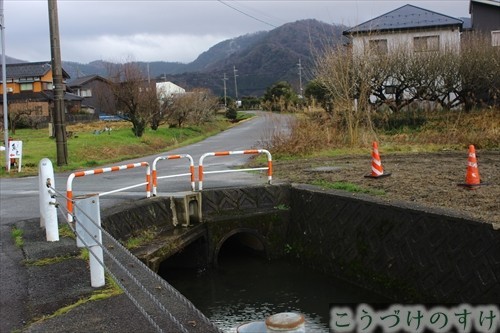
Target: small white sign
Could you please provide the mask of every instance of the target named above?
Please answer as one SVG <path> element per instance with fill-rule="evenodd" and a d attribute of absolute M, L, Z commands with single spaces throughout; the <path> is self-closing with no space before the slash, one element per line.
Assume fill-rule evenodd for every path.
<path fill-rule="evenodd" d="M 9 141 L 9 148 L 8 152 L 11 164 L 16 163 L 18 168 L 18 172 L 22 171 L 21 170 L 22 152 L 22 141 Z M 17 163 L 15 160 L 15 159 L 18 159 Z"/>

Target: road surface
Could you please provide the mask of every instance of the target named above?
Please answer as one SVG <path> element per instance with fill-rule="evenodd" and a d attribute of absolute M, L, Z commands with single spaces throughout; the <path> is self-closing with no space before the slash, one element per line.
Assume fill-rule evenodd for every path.
<path fill-rule="evenodd" d="M 13 245 L 11 239 L 11 226 L 18 221 L 39 218 L 39 200 L 38 177 L 24 177 L 26 178 L 0 179 L 0 261 L 1 265 L 0 276 L 0 332 L 10 332 L 12 328 L 20 326 L 26 310 L 23 303 L 26 298 L 26 278 L 21 263 L 23 256 L 21 250 Z M 262 142 L 266 141 L 274 131 L 284 129 L 286 117 L 269 115 L 265 113 L 257 112 L 258 116 L 196 144 L 155 155 L 127 161 L 115 165 L 120 165 L 145 161 L 151 164 L 156 157 L 177 154 L 190 154 L 193 158 L 196 167 L 202 154 L 215 151 L 231 151 L 262 148 Z M 75 178 L 72 185 L 74 197 L 86 193 L 101 193 L 145 182 L 146 168 L 136 168 L 122 171 L 106 173 L 98 175 Z M 237 185 L 266 183 L 266 174 L 260 175 L 254 173 L 238 172 L 207 175 L 203 184 L 204 189 Z M 206 158 L 203 163 L 205 170 L 234 169 L 248 160 L 249 155 L 232 155 L 228 156 Z M 120 201 L 146 197 L 145 185 L 99 198 L 101 208 L 109 207 Z M 160 180 L 158 184 L 158 193 L 187 191 L 191 189 L 189 176 Z M 168 160 L 158 162 L 158 176 L 189 172 L 189 162 L 185 159 L 180 160 Z M 66 192 L 69 173 L 55 174 L 55 188 L 64 196 Z M 60 216 L 66 216 L 62 208 L 59 212 L 59 224 L 64 223 Z M 58 202 L 65 202 L 64 197 L 58 197 Z"/>

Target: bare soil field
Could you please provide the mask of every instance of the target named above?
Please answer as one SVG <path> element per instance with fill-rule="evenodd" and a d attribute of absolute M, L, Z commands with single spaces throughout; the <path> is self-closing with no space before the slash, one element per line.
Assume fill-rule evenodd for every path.
<path fill-rule="evenodd" d="M 391 172 L 391 176 L 376 179 L 363 177 L 371 172 L 371 156 L 369 151 L 366 156 L 355 155 L 347 156 L 310 158 L 290 161 L 273 160 L 274 178 L 297 183 L 312 183 L 316 181 L 333 182 L 343 182 L 353 184 L 369 192 L 382 192 L 386 194 L 375 194 L 378 198 L 389 202 L 396 201 L 412 202 L 423 208 L 427 207 L 438 208 L 452 214 L 474 219 L 483 222 L 492 224 L 495 229 L 500 228 L 500 151 L 481 151 L 476 149 L 476 153 L 481 183 L 488 184 L 472 189 L 457 185 L 465 182 L 468 155 L 467 151 L 462 152 L 452 151 L 444 151 L 436 153 L 396 153 L 384 155 L 382 148 L 380 155 L 385 174 Z"/>

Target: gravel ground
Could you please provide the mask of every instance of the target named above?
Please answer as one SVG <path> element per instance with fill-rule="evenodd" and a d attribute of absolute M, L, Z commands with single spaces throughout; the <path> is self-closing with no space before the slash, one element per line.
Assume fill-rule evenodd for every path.
<path fill-rule="evenodd" d="M 312 183 L 316 181 L 333 182 L 344 182 L 357 185 L 361 189 L 372 193 L 382 191 L 386 194 L 374 194 L 387 201 L 400 201 L 413 202 L 425 207 L 438 207 L 466 217 L 493 224 L 494 228 L 500 228 L 500 151 L 476 151 L 478 166 L 481 182 L 488 184 L 471 190 L 457 184 L 464 183 L 467 169 L 467 152 L 445 151 L 434 153 L 397 153 L 384 155 L 381 149 L 380 155 L 385 174 L 391 172 L 390 176 L 376 179 L 363 177 L 371 172 L 371 155 L 364 155 L 311 158 L 289 161 L 273 160 L 274 178 L 297 183 Z"/>

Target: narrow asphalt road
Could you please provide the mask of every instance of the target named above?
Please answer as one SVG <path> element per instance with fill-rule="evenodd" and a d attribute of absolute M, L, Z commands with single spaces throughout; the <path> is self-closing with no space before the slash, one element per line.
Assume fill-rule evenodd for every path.
<path fill-rule="evenodd" d="M 24 301 L 27 297 L 26 279 L 21 262 L 23 258 L 22 251 L 13 245 L 11 238 L 11 228 L 15 222 L 39 217 L 39 201 L 38 176 L 21 178 L 0 180 L 0 310 L 0 332 L 9 332 L 14 328 L 21 326 L 26 315 Z M 196 167 L 202 154 L 209 152 L 243 150 L 261 148 L 263 142 L 267 141 L 274 132 L 286 129 L 286 117 L 257 112 L 258 116 L 233 128 L 195 144 L 156 155 L 123 162 L 119 165 L 145 161 L 151 164 L 156 157 L 177 154 L 188 154 L 192 156 Z M 87 193 L 101 193 L 145 182 L 145 168 L 136 168 L 127 170 L 77 178 L 73 182 L 74 196 Z M 204 188 L 224 187 L 265 182 L 267 177 L 254 173 L 238 172 L 207 175 L 203 184 Z M 206 170 L 219 170 L 235 168 L 249 160 L 249 155 L 232 155 L 228 156 L 206 158 L 203 164 Z M 99 202 L 103 209 L 121 201 L 145 197 L 145 187 L 142 186 L 102 197 Z M 163 179 L 158 182 L 158 193 L 190 191 L 189 176 Z M 167 160 L 158 162 L 158 177 L 189 172 L 189 162 L 185 159 L 180 160 Z M 61 194 L 65 194 L 69 173 L 55 174 L 55 187 Z M 61 210 L 59 223 L 63 223 L 61 215 Z M 64 202 L 64 197 L 57 200 Z"/>

